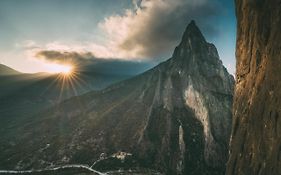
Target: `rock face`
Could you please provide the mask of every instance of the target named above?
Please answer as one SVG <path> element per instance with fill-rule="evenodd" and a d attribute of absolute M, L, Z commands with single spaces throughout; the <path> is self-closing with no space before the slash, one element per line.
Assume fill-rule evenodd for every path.
<path fill-rule="evenodd" d="M 276 175 L 281 173 L 281 93 L 281 35 L 280 31 L 281 27 L 281 0 L 275 0 L 264 1 L 260 0 L 236 0 L 236 12 L 238 20 L 238 32 L 236 58 L 237 56 L 237 80 L 235 89 L 234 108 L 234 118 L 231 145 L 230 158 L 228 163 L 227 172 L 228 175 L 247 175 L 251 174 L 268 175 Z"/>
<path fill-rule="evenodd" d="M 93 164 L 93 168 L 105 171 L 112 169 L 141 167 L 153 169 L 168 175 L 177 174 L 224 174 L 225 166 L 228 156 L 228 143 L 231 131 L 232 111 L 232 98 L 234 79 L 223 66 L 214 45 L 207 42 L 193 20 L 188 26 L 179 45 L 175 50 L 172 58 L 148 71 L 140 75 L 109 87 L 99 92 L 93 92 L 65 101 L 58 108 L 54 108 L 37 115 L 33 122 L 18 129 L 23 135 L 15 141 L 13 145 L 7 145 L 1 149 L 0 166 L 11 167 L 13 162 L 18 168 L 39 167 L 49 166 L 53 164 L 78 163 Z M 13 154 L 14 150 L 21 151 L 21 155 Z"/>

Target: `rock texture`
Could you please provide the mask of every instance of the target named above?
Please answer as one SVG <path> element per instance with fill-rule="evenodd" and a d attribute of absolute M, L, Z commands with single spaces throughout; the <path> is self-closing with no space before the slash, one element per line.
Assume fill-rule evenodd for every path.
<path fill-rule="evenodd" d="M 31 167 L 51 166 L 53 164 L 78 163 L 93 164 L 93 168 L 105 171 L 112 169 L 141 167 L 153 169 L 168 175 L 179 174 L 202 174 L 209 175 L 224 174 L 228 151 L 228 143 L 231 131 L 232 101 L 234 79 L 223 66 L 214 45 L 207 42 L 193 20 L 188 26 L 179 45 L 175 50 L 173 57 L 150 70 L 140 75 L 117 84 L 98 92 L 92 92 L 63 102 L 60 106 L 41 113 L 29 123 L 18 129 L 23 135 L 15 140 L 11 140 L 9 145 L 4 145 L 0 154 L 1 166 L 14 167 L 21 169 Z M 14 154 L 14 150 L 18 150 L 21 154 Z"/>
<path fill-rule="evenodd" d="M 234 107 L 234 119 L 231 143 L 230 158 L 228 163 L 227 172 L 228 175 L 247 175 L 251 174 L 262 175 L 276 175 L 281 174 L 281 94 L 281 35 L 280 31 L 281 27 L 281 0 L 269 0 L 265 1 L 259 0 L 236 0 L 236 12 L 238 21 L 237 34 L 237 49 L 236 53 L 237 61 L 237 71 L 236 75 L 237 79 L 235 90 Z"/>

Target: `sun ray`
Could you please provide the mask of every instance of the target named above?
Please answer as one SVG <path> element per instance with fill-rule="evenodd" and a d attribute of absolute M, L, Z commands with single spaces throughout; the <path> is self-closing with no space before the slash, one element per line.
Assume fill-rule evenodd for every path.
<path fill-rule="evenodd" d="M 55 86 L 59 79 L 58 75 L 57 77 L 56 75 L 55 80 L 54 78 L 51 82 L 40 95 L 43 95 L 48 92 L 48 90 L 52 88 L 54 86 Z M 48 78 L 50 78 L 49 76 Z"/>
<path fill-rule="evenodd" d="M 86 81 L 88 76 L 82 72 L 81 68 L 78 64 L 70 63 L 60 64 L 48 64 L 49 72 L 55 74 L 53 75 L 57 77 L 46 87 L 45 93 L 48 89 L 53 87 L 54 86 L 59 89 L 58 90 L 58 96 L 54 99 L 56 103 L 60 102 L 65 99 L 66 99 L 71 96 L 77 96 L 83 92 L 88 92 L 86 91 L 90 89 L 90 84 Z M 77 98 L 77 105 L 82 105 L 82 104 L 79 98 Z"/>

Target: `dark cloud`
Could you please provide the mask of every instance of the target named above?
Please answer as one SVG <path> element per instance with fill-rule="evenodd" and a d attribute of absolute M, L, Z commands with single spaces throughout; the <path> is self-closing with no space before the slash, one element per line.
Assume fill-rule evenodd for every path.
<path fill-rule="evenodd" d="M 109 58 L 97 58 L 90 52 L 66 52 L 51 50 L 44 50 L 36 53 L 35 56 L 36 58 L 45 60 L 45 61 L 54 63 L 63 64 L 74 64 L 76 68 L 77 66 L 77 71 L 86 72 L 94 72 L 99 74 L 116 75 L 135 75 L 140 73 L 152 67 L 154 64 L 147 62 L 142 62 L 122 60 Z"/>
<path fill-rule="evenodd" d="M 92 59 L 96 57 L 90 52 L 79 53 L 77 52 L 64 52 L 52 50 L 44 50 L 36 53 L 35 57 L 39 59 L 42 59 L 47 61 L 50 62 L 65 64 L 65 63 L 84 64 L 90 62 L 92 62 L 91 58 Z"/>
<path fill-rule="evenodd" d="M 135 1 L 136 9 L 128 12 L 123 16 L 113 16 L 106 19 L 104 23 L 106 31 L 116 31 L 109 34 L 114 35 L 123 34 L 121 30 L 120 34 L 117 30 L 123 29 L 127 30 L 126 35 L 122 36 L 122 39 L 117 41 L 120 49 L 130 52 L 136 52 L 135 55 L 139 55 L 141 57 L 160 57 L 171 51 L 179 41 L 186 26 L 193 18 L 203 31 L 205 35 L 214 36 L 218 34 L 217 28 L 213 24 L 219 15 L 220 7 L 219 3 L 215 0 L 153 0 L 155 1 L 147 0 L 143 0 L 141 1 Z"/>

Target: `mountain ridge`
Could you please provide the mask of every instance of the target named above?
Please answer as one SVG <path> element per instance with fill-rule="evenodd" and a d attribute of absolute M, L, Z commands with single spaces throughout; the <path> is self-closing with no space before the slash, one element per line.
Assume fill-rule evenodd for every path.
<path fill-rule="evenodd" d="M 16 70 L 9 67 L 3 64 L 0 64 L 0 76 L 5 75 L 14 75 L 21 74 L 21 72 L 17 71 Z"/>

